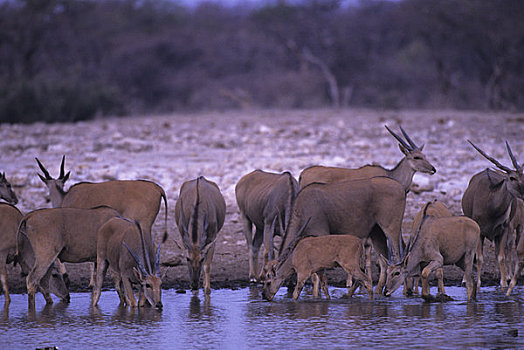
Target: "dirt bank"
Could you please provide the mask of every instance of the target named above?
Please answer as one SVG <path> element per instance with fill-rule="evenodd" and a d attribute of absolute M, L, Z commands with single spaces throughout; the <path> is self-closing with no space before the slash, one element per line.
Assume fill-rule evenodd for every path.
<path fill-rule="evenodd" d="M 239 221 L 233 188 L 243 174 L 258 168 L 270 171 L 290 170 L 297 179 L 302 169 L 315 164 L 355 167 L 374 162 L 392 168 L 403 157 L 396 143 L 383 126 L 395 127 L 400 123 L 418 144 L 425 144 L 424 152 L 438 171 L 434 176 L 416 175 L 414 180 L 416 190 L 409 193 L 403 228 L 404 236 L 409 235 L 413 215 L 427 201 L 436 198 L 444 202 L 456 214 L 460 213 L 460 200 L 471 175 L 491 165 L 468 145 L 465 139 L 471 139 L 504 164 L 511 165 L 503 145 L 507 139 L 520 160 L 524 159 L 524 141 L 521 136 L 524 128 L 524 114 L 469 113 L 452 111 L 405 111 L 389 112 L 362 110 L 271 111 L 243 111 L 223 113 L 177 114 L 164 116 L 123 118 L 67 124 L 0 125 L 1 171 L 5 171 L 20 199 L 19 208 L 24 212 L 51 205 L 46 199 L 46 188 L 36 175 L 38 169 L 34 157 L 38 157 L 48 168 L 52 175 L 57 175 L 61 156 L 66 154 L 66 169 L 71 170 L 70 185 L 80 181 L 102 181 L 112 179 L 147 179 L 159 183 L 167 192 L 170 237 L 162 249 L 161 262 L 173 267 L 163 266 L 165 287 L 186 288 L 188 275 L 186 265 L 179 265 L 185 258 L 175 242 L 180 240 L 174 221 L 174 207 L 182 182 L 203 175 L 219 185 L 227 203 L 226 222 L 219 235 L 212 268 L 212 287 L 231 287 L 247 284 L 248 272 L 246 245 Z M 88 283 L 88 265 L 69 265 L 74 290 L 86 290 Z M 492 245 L 488 245 L 482 279 L 487 283 L 495 283 L 498 277 Z M 17 268 L 9 267 L 9 282 L 13 291 L 22 291 L 25 286 Z M 459 269 L 451 268 L 444 271 L 449 283 L 459 283 L 462 277 Z M 163 229 L 163 221 L 159 218 L 153 227 L 158 239 Z M 340 273 L 331 273 L 331 283 L 342 283 L 345 277 Z"/>

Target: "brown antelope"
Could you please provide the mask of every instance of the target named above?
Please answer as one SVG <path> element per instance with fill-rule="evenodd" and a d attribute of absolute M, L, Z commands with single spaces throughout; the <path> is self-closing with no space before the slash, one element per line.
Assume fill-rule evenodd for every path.
<path fill-rule="evenodd" d="M 357 284 L 353 284 L 353 278 L 364 284 L 368 292 L 369 298 L 373 299 L 372 280 L 361 270 L 360 261 L 362 246 L 362 240 L 352 235 L 342 234 L 325 236 L 301 238 L 294 244 L 277 260 L 271 261 L 265 268 L 266 273 L 262 295 L 266 299 L 271 301 L 281 286 L 293 273 L 297 273 L 297 283 L 293 295 L 294 301 L 298 298 L 307 279 L 314 273 L 338 266 L 342 267 L 348 274 L 346 285 L 348 289 L 348 297 L 351 297 Z M 327 298 L 330 298 L 325 283 L 322 287 Z"/>
<path fill-rule="evenodd" d="M 41 279 L 38 287 L 45 299 L 47 304 L 52 304 L 53 300 L 50 294 L 53 293 L 63 301 L 67 303 L 70 301 L 69 291 L 63 275 L 57 262 L 55 261 Z M 34 266 L 35 261 L 35 257 L 33 249 L 26 235 L 17 235 L 18 225 L 14 233 L 16 243 L 16 254 L 14 260 L 14 264 L 20 264 L 22 276 L 27 276 Z"/>
<path fill-rule="evenodd" d="M 144 180 L 114 180 L 97 183 L 83 182 L 71 186 L 68 191 L 64 191 L 64 184 L 68 180 L 70 172 L 65 173 L 65 156 L 63 156 L 60 168 L 60 176 L 56 179 L 52 178 L 40 161 L 36 158 L 38 164 L 44 175 L 38 174 L 49 190 L 49 195 L 54 208 L 62 207 L 79 208 L 91 208 L 105 205 L 113 208 L 126 218 L 139 221 L 147 239 L 151 239 L 151 228 L 159 212 L 161 201 L 164 200 L 165 212 L 165 228 L 162 242 L 167 238 L 167 198 L 162 187 L 153 182 Z"/>
<path fill-rule="evenodd" d="M 281 246 L 280 253 L 289 245 L 307 218 L 311 216 L 311 221 L 304 231 L 304 235 L 323 235 L 348 233 L 361 239 L 371 238 L 375 249 L 378 253 L 392 260 L 400 260 L 400 251 L 403 246 L 401 235 L 401 228 L 406 200 L 406 194 L 402 185 L 397 181 L 387 177 L 373 177 L 375 178 L 324 184 L 313 183 L 300 190 L 296 198 L 290 220 Z M 382 293 L 386 275 L 386 262 L 379 258 L 381 267 L 380 277 L 377 286 L 376 293 Z"/>
<path fill-rule="evenodd" d="M 301 188 L 302 188 L 313 182 L 328 183 L 369 178 L 377 176 L 386 176 L 396 180 L 403 186 L 406 193 L 410 190 L 413 176 L 417 172 L 428 173 L 432 175 L 436 172 L 435 168 L 426 158 L 423 152 L 424 145 L 420 146 L 416 145 L 403 128 L 399 126 L 402 134 L 404 138 L 385 126 L 387 130 L 399 143 L 398 145 L 404 156 L 393 169 L 387 169 L 378 165 L 368 165 L 355 169 L 351 169 L 335 167 L 315 166 L 307 168 L 300 173 L 299 182 Z M 366 270 L 371 279 L 371 245 L 369 241 L 365 241 L 364 247 L 366 262 Z"/>
<path fill-rule="evenodd" d="M 152 241 L 151 229 L 159 211 L 160 205 L 163 199 L 165 207 L 165 227 L 162 241 L 167 240 L 167 198 L 162 187 L 153 182 L 142 180 L 116 180 L 97 183 L 81 182 L 70 187 L 68 191 L 64 191 L 64 185 L 69 178 L 70 172 L 65 173 L 65 154 L 61 161 L 59 178 L 53 179 L 40 161 L 36 158 L 39 167 L 43 173 L 38 175 L 48 188 L 51 201 L 54 208 L 62 207 L 79 208 L 93 208 L 99 206 L 109 206 L 118 211 L 120 215 L 129 219 L 139 221 L 147 240 Z M 92 270 L 90 282 L 91 287 L 94 283 L 95 266 Z M 61 270 L 67 279 L 65 267 L 61 264 Z"/>
<path fill-rule="evenodd" d="M 132 222 L 127 219 L 119 217 L 113 217 L 98 230 L 97 247 L 97 269 L 95 285 L 92 294 L 92 306 L 96 306 L 100 297 L 103 280 L 108 268 L 112 271 L 115 282 L 115 288 L 119 296 L 121 304 L 133 307 L 146 305 L 146 300 L 152 307 L 162 308 L 161 295 L 161 279 L 159 275 L 159 245 L 156 254 L 152 243 L 145 240 L 139 222 Z M 132 284 L 139 284 L 139 300 L 138 305 L 133 292 Z"/>
<path fill-rule="evenodd" d="M 214 183 L 201 176 L 196 179 L 184 182 L 180 190 L 180 194 L 175 206 L 175 219 L 183 242 L 188 252 L 187 261 L 191 286 L 191 290 L 198 290 L 202 264 L 204 267 L 204 288 L 205 294 L 211 294 L 210 281 L 210 269 L 213 257 L 217 235 L 224 223 L 226 210 L 226 204 L 218 186 Z"/>
<path fill-rule="evenodd" d="M 11 299 L 9 293 L 8 285 L 7 264 L 12 262 L 21 264 L 23 274 L 27 274 L 34 261 L 33 253 L 29 244 L 24 248 L 21 243 L 19 250 L 19 254 L 17 254 L 17 243 L 16 236 L 19 224 L 23 216 L 21 212 L 15 207 L 6 203 L 0 203 L 0 279 L 4 294 L 4 304 L 9 306 Z M 53 302 L 49 292 L 53 293 L 66 301 L 70 298 L 61 274 L 56 275 L 56 272 L 53 267 L 48 273 L 40 289 L 46 300 L 49 304 Z"/>
<path fill-rule="evenodd" d="M 445 296 L 442 266 L 447 265 L 456 265 L 464 270 L 467 290 L 468 300 L 472 300 L 476 298 L 477 287 L 473 281 L 473 266 L 476 253 L 479 272 L 482 261 L 482 247 L 480 237 L 480 228 L 476 222 L 465 216 L 437 217 L 428 214 L 427 210 L 431 202 L 427 202 L 423 212 L 423 217 L 415 234 L 409 243 L 405 254 L 399 263 L 388 266 L 386 287 L 383 294 L 389 296 L 401 285 L 406 277 L 422 276 L 422 297 L 430 300 L 430 293 L 428 279 L 431 272 L 435 271 L 438 279 L 438 289 L 440 298 Z"/>
<path fill-rule="evenodd" d="M 515 212 L 512 208 L 518 198 L 522 199 L 524 194 L 524 178 L 522 166 L 517 161 L 511 150 L 508 142 L 506 142 L 507 151 L 515 169 L 510 169 L 488 155 L 468 140 L 471 145 L 483 156 L 499 168 L 503 172 L 486 169 L 476 174 L 472 177 L 462 198 L 462 207 L 464 214 L 477 222 L 480 227 L 482 245 L 485 238 L 495 243 L 495 251 L 499 265 L 500 273 L 500 287 L 507 287 L 508 279 L 505 258 L 505 250 L 509 227 Z"/>
<path fill-rule="evenodd" d="M 515 264 L 513 276 L 510 282 L 508 289 L 505 296 L 509 296 L 516 285 L 517 284 L 517 280 L 520 275 L 521 272 L 524 267 L 524 236 L 520 235 L 516 249 L 517 257 Z"/>
<path fill-rule="evenodd" d="M 63 262 L 78 263 L 96 261 L 97 235 L 98 229 L 111 218 L 120 214 L 112 208 L 104 206 L 91 209 L 67 208 L 40 209 L 26 214 L 22 219 L 16 236 L 26 235 L 34 252 L 35 262 L 26 279 L 29 307 L 34 309 L 36 288 L 54 261 L 58 258 Z"/>
<path fill-rule="evenodd" d="M 7 180 L 5 176 L 5 171 L 4 173 L 0 173 L 0 198 L 5 200 L 6 202 L 10 204 L 15 205 L 19 202 L 16 195 L 13 191 L 11 185 Z"/>
<path fill-rule="evenodd" d="M 18 226 L 23 215 L 21 213 L 17 208 L 9 204 L 4 203 L 0 203 L 0 278 L 4 293 L 4 302 L 7 306 L 11 301 L 8 288 L 7 264 L 13 262 L 16 252 L 16 233 L 18 229 Z"/>
<path fill-rule="evenodd" d="M 445 205 L 441 202 L 435 199 L 434 201 L 430 202 L 428 206 L 424 205 L 420 210 L 415 216 L 413 221 L 410 239 L 410 241 L 414 238 L 417 231 L 424 217 L 424 210 L 426 210 L 426 214 L 435 217 L 448 217 L 452 216 L 452 214 Z M 403 294 L 406 295 L 419 294 L 419 277 L 407 277 L 404 283 L 404 287 Z M 479 275 L 480 277 L 480 271 L 478 271 Z M 478 284 L 478 289 L 480 286 Z"/>
<path fill-rule="evenodd" d="M 405 155 L 393 169 L 387 169 L 378 165 L 366 165 L 357 169 L 350 169 L 335 167 L 314 166 L 307 168 L 300 173 L 299 182 L 301 188 L 302 188 L 313 182 L 318 182 L 327 183 L 370 178 L 377 176 L 386 176 L 394 179 L 403 185 L 406 192 L 409 191 L 413 177 L 416 172 L 420 172 L 433 174 L 437 171 L 432 164 L 428 161 L 422 151 L 424 146 L 417 146 L 407 134 L 401 126 L 400 128 L 405 140 L 386 126 L 385 126 L 392 136 L 398 141 L 401 152 Z"/>
<path fill-rule="evenodd" d="M 288 222 L 294 199 L 298 190 L 298 183 L 288 171 L 280 174 L 266 172 L 261 170 L 256 170 L 240 178 L 235 188 L 236 199 L 240 210 L 240 214 L 243 225 L 243 230 L 247 243 L 249 255 L 249 277 L 251 282 L 255 282 L 260 277 L 258 267 L 258 255 L 260 247 L 264 242 L 263 267 L 270 260 L 274 259 L 273 237 L 278 234 L 282 235 Z M 273 223 L 277 218 L 280 224 L 280 231 Z M 254 236 L 252 232 L 253 224 L 256 228 Z"/>
<path fill-rule="evenodd" d="M 510 239 L 508 239 L 508 246 L 511 256 L 510 263 L 513 270 L 512 276 L 506 295 L 509 296 L 516 285 L 521 272 L 524 266 L 524 239 L 522 233 L 524 222 L 524 200 L 518 199 L 512 204 L 515 204 L 512 209 L 512 221 L 510 222 L 509 233 Z"/>

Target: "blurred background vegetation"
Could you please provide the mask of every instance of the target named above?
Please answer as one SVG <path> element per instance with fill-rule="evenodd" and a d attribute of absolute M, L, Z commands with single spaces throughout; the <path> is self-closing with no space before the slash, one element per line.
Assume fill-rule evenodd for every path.
<path fill-rule="evenodd" d="M 154 0 L 0 0 L 0 122 L 74 121 L 109 115 L 156 113 L 185 110 L 250 108 L 312 108 L 316 107 L 429 108 L 484 109 L 519 111 L 524 110 L 524 0 L 405 0 L 401 1 L 271 0 L 232 5 L 214 1 L 189 5 L 185 2 Z"/>

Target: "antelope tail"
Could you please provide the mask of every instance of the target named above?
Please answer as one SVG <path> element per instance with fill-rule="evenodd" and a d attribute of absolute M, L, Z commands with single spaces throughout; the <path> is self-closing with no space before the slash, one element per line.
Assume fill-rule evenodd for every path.
<path fill-rule="evenodd" d="M 20 255 L 19 242 L 19 238 L 20 234 L 27 236 L 26 230 L 27 226 L 26 221 L 24 218 L 20 223 L 17 231 L 16 238 L 16 247 L 14 260 L 14 264 L 16 267 L 16 264 L 20 262 Z"/>
<path fill-rule="evenodd" d="M 291 211 L 293 207 L 296 195 L 295 187 L 294 185 L 293 178 L 290 172 L 285 172 L 288 176 L 290 189 L 289 194 L 289 199 L 287 207 L 285 208 L 284 217 L 284 222 L 281 222 L 281 226 L 282 226 L 284 231 L 287 227 L 287 225 L 289 221 L 291 213 Z M 285 232 L 280 232 L 283 236 Z"/>
<path fill-rule="evenodd" d="M 164 231 L 162 239 L 162 243 L 165 243 L 168 237 L 168 209 L 167 198 L 165 193 L 163 189 L 162 188 L 161 195 L 161 196 L 164 202 L 165 210 L 165 219 L 164 217 L 165 224 Z"/>

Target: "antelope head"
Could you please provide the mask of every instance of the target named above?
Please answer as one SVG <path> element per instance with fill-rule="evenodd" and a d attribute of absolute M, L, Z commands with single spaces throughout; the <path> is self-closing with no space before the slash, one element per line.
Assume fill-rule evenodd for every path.
<path fill-rule="evenodd" d="M 271 301 L 276 293 L 278 292 L 281 283 L 276 282 L 276 271 L 278 263 L 278 260 L 273 260 L 269 262 L 264 267 L 262 273 L 264 277 L 264 284 L 263 288 L 262 293 L 263 298 L 269 301 Z"/>
<path fill-rule="evenodd" d="M 383 261 L 387 261 L 386 284 L 383 292 L 384 296 L 391 296 L 392 293 L 401 286 L 407 274 L 406 268 L 408 260 L 410 246 L 407 247 L 406 252 L 401 251 L 401 255 L 400 260 L 396 262 L 392 260 L 393 256 L 393 252 L 391 247 L 391 243 L 388 238 L 389 253 L 388 254 L 390 259 L 386 259 L 383 255 L 379 255 L 379 259 Z M 402 242 L 400 246 L 402 247 Z"/>
<path fill-rule="evenodd" d="M 506 140 L 506 146 L 508 154 L 512 162 L 514 169 L 505 166 L 492 157 L 488 155 L 469 140 L 467 141 L 483 156 L 495 165 L 498 169 L 502 170 L 505 177 L 506 186 L 509 192 L 514 196 L 518 198 L 524 198 L 524 178 L 522 165 L 519 164 L 510 147 L 509 143 Z"/>
<path fill-rule="evenodd" d="M 145 245 L 145 240 L 141 229 L 139 229 L 141 240 L 143 257 L 144 255 L 145 267 L 139 256 L 124 242 L 122 242 L 134 259 L 137 265 L 133 269 L 134 274 L 140 284 L 140 287 L 147 301 L 152 306 L 161 309 L 163 306 L 161 299 L 161 287 L 162 281 L 159 274 L 159 268 L 160 246 L 157 248 L 154 266 L 151 266 L 151 262 L 148 251 Z M 140 227 L 137 222 L 137 226 Z"/>
<path fill-rule="evenodd" d="M 389 128 L 385 126 L 388 131 L 399 143 L 399 147 L 401 151 L 405 156 L 405 159 L 408 163 L 410 168 L 415 172 L 420 172 L 425 173 L 434 174 L 436 171 L 435 167 L 427 160 L 423 152 L 424 145 L 417 146 L 402 127 L 400 125 L 399 127 L 404 138 L 394 132 Z"/>
<path fill-rule="evenodd" d="M 186 259 L 190 277 L 191 289 L 194 290 L 198 290 L 202 266 L 206 260 L 209 252 L 214 245 L 215 241 L 207 242 L 209 226 L 208 214 L 206 213 L 202 219 L 201 215 L 198 215 L 198 210 L 199 204 L 195 205 L 194 211 L 189 220 L 186 219 L 182 200 L 180 200 L 181 205 L 180 218 L 182 225 L 181 235 L 184 244 L 187 250 L 187 254 Z"/>
<path fill-rule="evenodd" d="M 407 270 L 406 268 L 408 260 L 409 255 L 408 253 L 399 263 L 388 265 L 386 282 L 384 290 L 384 296 L 390 297 L 402 284 L 407 276 Z"/>
<path fill-rule="evenodd" d="M 65 193 L 63 189 L 65 182 L 69 179 L 70 171 L 65 174 L 65 154 L 62 159 L 60 169 L 60 173 L 59 177 L 55 179 L 51 177 L 47 170 L 39 160 L 38 158 L 35 158 L 37 162 L 39 167 L 43 174 L 38 174 L 39 177 L 44 183 L 49 190 L 49 192 L 53 206 L 54 207 L 60 207 Z"/>
<path fill-rule="evenodd" d="M 18 204 L 18 200 L 16 195 L 13 191 L 11 185 L 7 180 L 5 176 L 5 171 L 4 173 L 0 173 L 0 198 L 4 199 L 7 203 L 14 205 Z"/>
<path fill-rule="evenodd" d="M 408 266 L 411 255 L 415 255 L 415 260 L 417 257 L 417 252 L 413 252 L 413 248 L 419 236 L 423 224 L 427 217 L 427 210 L 433 202 L 429 200 L 426 204 L 423 210 L 423 217 L 416 230 L 409 239 L 407 246 L 401 253 L 401 258 L 399 262 L 395 263 L 388 263 L 388 266 L 386 276 L 386 282 L 383 294 L 389 297 L 393 293 L 405 282 L 406 277 L 408 277 L 408 269 L 412 272 L 416 266 Z"/>

